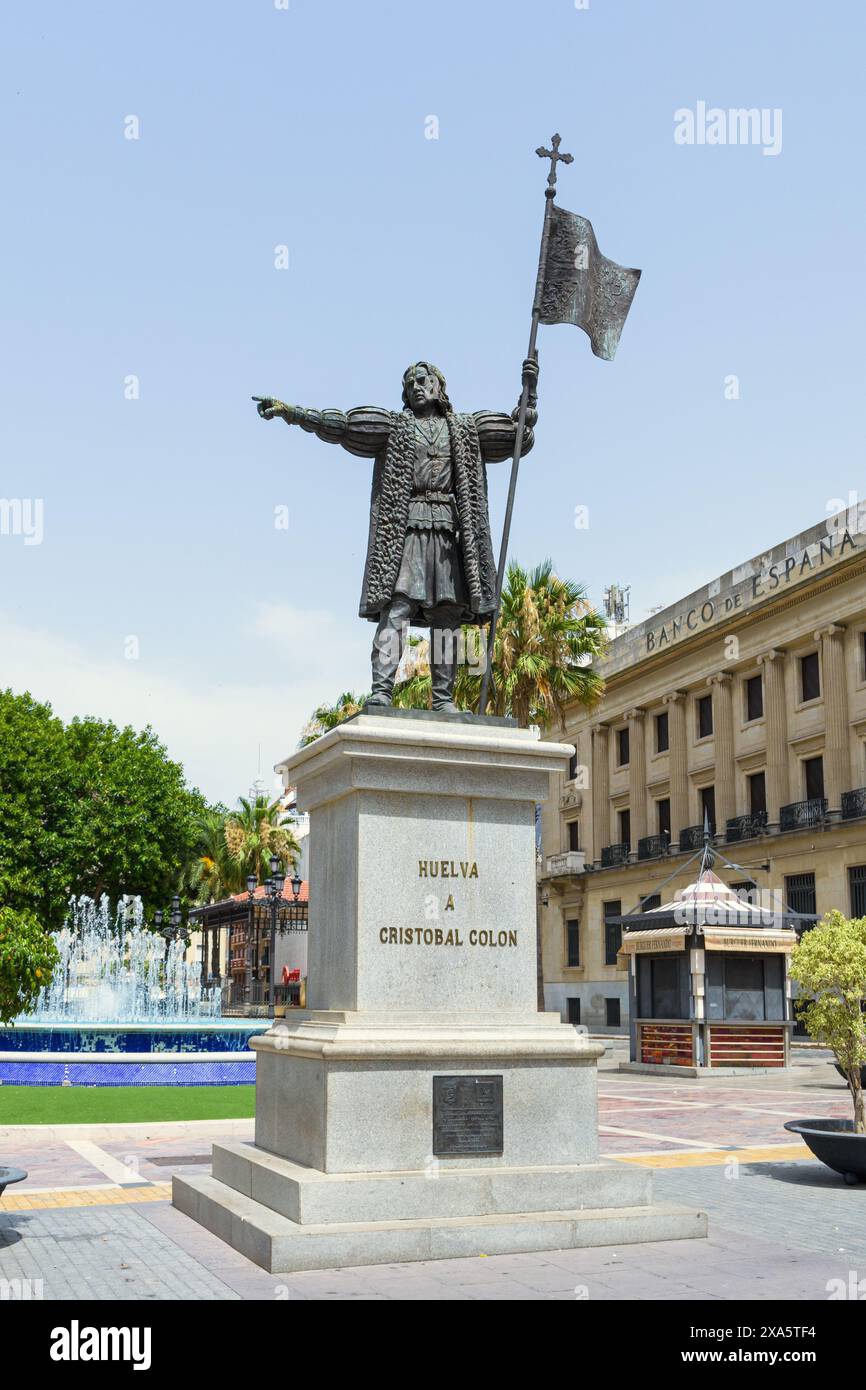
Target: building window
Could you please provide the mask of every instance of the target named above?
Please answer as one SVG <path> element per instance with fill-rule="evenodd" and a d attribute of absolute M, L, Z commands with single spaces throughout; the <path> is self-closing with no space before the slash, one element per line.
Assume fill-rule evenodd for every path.
<path fill-rule="evenodd" d="M 651 911 L 661 906 L 661 898 L 659 894 L 654 894 L 647 897 L 642 901 L 641 908 L 641 912 L 646 912 Z"/>
<path fill-rule="evenodd" d="M 606 1027 L 621 1027 L 621 1011 L 620 1000 L 617 998 L 605 998 L 606 1016 Z"/>
<path fill-rule="evenodd" d="M 751 721 L 759 719 L 763 716 L 763 699 L 762 676 L 759 674 L 748 679 L 745 686 L 746 692 L 746 720 Z"/>
<path fill-rule="evenodd" d="M 567 822 L 568 846 L 568 851 L 578 851 L 580 848 L 579 835 L 579 822 L 575 820 Z"/>
<path fill-rule="evenodd" d="M 622 937 L 622 927 L 617 923 L 612 923 L 609 918 L 621 916 L 621 900 L 613 900 L 603 903 L 605 950 L 605 965 L 616 965 Z"/>
<path fill-rule="evenodd" d="M 715 801 L 714 786 L 709 786 L 700 789 L 701 826 L 708 822 L 710 835 L 715 834 Z"/>
<path fill-rule="evenodd" d="M 816 910 L 815 876 L 812 872 L 785 876 L 785 900 L 788 906 L 797 912 L 814 915 Z"/>
<path fill-rule="evenodd" d="M 658 834 L 664 838 L 670 844 L 671 832 L 671 818 L 670 799 L 660 799 L 657 803 L 657 814 Z"/>
<path fill-rule="evenodd" d="M 850 910 L 852 918 L 860 918 L 866 916 L 866 865 L 861 866 L 853 866 L 848 868 L 850 899 Z"/>
<path fill-rule="evenodd" d="M 766 783 L 765 774 L 762 770 L 748 777 L 749 806 L 751 815 L 758 815 L 765 814 L 767 810 L 766 795 Z"/>
<path fill-rule="evenodd" d="M 576 750 L 569 758 L 568 767 L 567 780 L 572 781 L 577 777 L 577 766 L 578 768 L 577 754 Z"/>
<path fill-rule="evenodd" d="M 631 843 L 630 818 L 630 810 L 626 809 L 618 812 L 620 843 L 630 847 Z"/>
<path fill-rule="evenodd" d="M 579 1025 L 581 1020 L 580 1017 L 580 999 L 576 997 L 570 997 L 566 999 L 567 1015 L 567 1023 L 573 1025 Z"/>
<path fill-rule="evenodd" d="M 697 703 L 697 722 L 699 739 L 711 736 L 713 731 L 712 695 L 706 695 L 698 698 Z"/>
<path fill-rule="evenodd" d="M 621 767 L 629 765 L 629 729 L 625 728 L 618 731 L 617 736 L 617 743 L 618 765 Z"/>
<path fill-rule="evenodd" d="M 806 800 L 822 800 L 824 796 L 823 758 L 819 757 L 805 759 L 803 763 Z"/>
<path fill-rule="evenodd" d="M 579 924 L 578 920 L 567 920 L 566 926 L 567 942 L 567 964 L 569 968 L 580 967 L 580 947 Z"/>
<path fill-rule="evenodd" d="M 669 750 L 669 716 L 667 711 L 656 716 L 655 720 L 656 738 L 656 752 L 661 753 Z"/>
<path fill-rule="evenodd" d="M 801 689 L 801 701 L 806 702 L 820 697 L 820 673 L 818 652 L 812 652 L 800 659 Z"/>

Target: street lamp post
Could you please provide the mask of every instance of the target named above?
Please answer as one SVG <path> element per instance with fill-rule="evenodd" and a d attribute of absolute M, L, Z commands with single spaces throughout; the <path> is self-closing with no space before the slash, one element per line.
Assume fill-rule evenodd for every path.
<path fill-rule="evenodd" d="M 165 923 L 165 915 L 162 909 L 155 910 L 154 919 L 154 925 L 164 937 L 166 944 L 166 956 L 172 942 L 181 936 L 187 946 L 190 938 L 188 930 L 182 927 L 182 915 L 180 905 L 180 896 L 176 893 L 172 898 L 168 924 Z"/>
<path fill-rule="evenodd" d="M 182 915 L 180 905 L 180 896 L 176 893 L 172 898 L 168 924 L 165 921 L 165 915 L 162 909 L 157 909 L 154 915 L 154 925 L 164 937 L 165 943 L 165 950 L 163 974 L 165 990 L 167 997 L 169 984 L 168 973 L 168 960 L 171 943 L 180 938 L 183 942 L 185 948 L 189 946 L 190 936 L 189 930 L 182 926 Z"/>
<path fill-rule="evenodd" d="M 286 880 L 279 856 L 271 855 L 269 861 L 270 875 L 263 884 L 265 902 L 269 910 L 269 983 L 268 1014 L 269 1020 L 275 1017 L 276 962 L 275 951 L 277 930 L 283 935 L 287 929 L 284 922 L 277 923 Z M 252 937 L 253 904 L 258 884 L 256 874 L 247 876 L 247 888 L 250 904 L 250 939 L 248 945 L 247 968 L 247 1000 L 251 999 Z M 297 904 L 303 880 L 296 872 L 290 880 L 294 903 Z"/>
<path fill-rule="evenodd" d="M 275 1016 L 275 975 L 276 971 L 275 950 L 278 909 L 282 899 L 285 878 L 279 857 L 272 854 L 269 863 L 271 874 L 265 885 L 265 891 L 270 910 L 269 984 L 268 1018 L 272 1020 Z"/>
<path fill-rule="evenodd" d="M 252 960 L 254 917 L 255 910 L 254 903 L 257 886 L 257 875 L 251 872 L 246 880 L 249 905 L 246 950 L 245 991 L 245 1001 L 248 1011 L 251 1005 L 252 985 Z"/>

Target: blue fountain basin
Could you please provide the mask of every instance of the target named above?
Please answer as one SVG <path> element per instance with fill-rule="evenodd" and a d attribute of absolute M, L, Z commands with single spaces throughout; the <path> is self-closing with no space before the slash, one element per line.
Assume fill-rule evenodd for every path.
<path fill-rule="evenodd" d="M 255 1054 L 250 1049 L 250 1038 L 268 1031 L 268 1020 L 229 1020 L 211 1023 L 177 1024 L 33 1024 L 0 1030 L 0 1085 L 91 1086 L 234 1085 L 255 1083 Z"/>
<path fill-rule="evenodd" d="M 0 1030 L 0 1054 L 17 1052 L 38 1053 L 196 1053 L 249 1052 L 249 1038 L 267 1031 L 269 1023 L 263 1020 L 226 1020 L 212 1023 L 199 1021 L 191 1024 L 92 1024 L 80 1023 L 64 1025 L 28 1023 Z"/>

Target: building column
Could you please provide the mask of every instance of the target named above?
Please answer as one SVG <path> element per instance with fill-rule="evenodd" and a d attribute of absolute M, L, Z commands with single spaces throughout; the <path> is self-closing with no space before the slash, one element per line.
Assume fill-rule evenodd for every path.
<path fill-rule="evenodd" d="M 851 788 L 850 753 L 848 723 L 848 696 L 844 644 L 844 626 L 837 624 L 832 624 L 815 632 L 815 640 L 821 642 L 822 654 L 822 688 L 825 719 L 824 781 L 829 813 L 841 816 L 841 794 Z"/>
<path fill-rule="evenodd" d="M 636 860 L 638 842 L 647 835 L 646 743 L 644 718 L 645 712 L 642 708 L 634 708 L 625 713 L 629 726 L 629 782 L 631 841 L 630 850 L 632 859 Z"/>
<path fill-rule="evenodd" d="M 689 825 L 688 787 L 688 759 L 685 710 L 686 694 L 681 691 L 673 691 L 664 697 L 663 701 L 668 713 L 671 831 L 671 846 L 678 849 L 680 832 Z"/>
<path fill-rule="evenodd" d="M 727 820 L 736 814 L 736 805 L 732 689 L 733 682 L 730 673 L 720 672 L 708 678 L 707 684 L 711 687 L 713 704 L 713 726 L 715 757 L 715 783 L 716 833 L 725 833 Z"/>
<path fill-rule="evenodd" d="M 609 774 L 609 728 L 603 724 L 597 724 L 592 728 L 592 773 L 593 847 L 593 862 L 599 865 L 601 858 L 601 850 L 610 843 Z"/>
<path fill-rule="evenodd" d="M 778 828 L 780 807 L 789 803 L 790 796 L 789 775 L 789 756 L 787 730 L 787 708 L 785 684 L 785 652 L 779 649 L 771 649 L 756 658 L 763 671 L 763 691 L 766 733 L 766 765 L 768 826 Z"/>

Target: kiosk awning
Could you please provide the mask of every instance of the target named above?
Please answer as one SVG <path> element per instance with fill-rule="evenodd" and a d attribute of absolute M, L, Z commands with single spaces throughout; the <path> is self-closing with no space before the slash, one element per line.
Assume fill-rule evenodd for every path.
<path fill-rule="evenodd" d="M 685 949 L 685 940 L 694 928 L 686 925 L 679 925 L 626 933 L 622 939 L 619 954 L 624 955 L 677 951 Z"/>
<path fill-rule="evenodd" d="M 741 951 L 753 953 L 790 953 L 797 944 L 798 937 L 796 931 L 783 929 L 775 930 L 749 930 L 707 925 L 698 929 L 703 938 L 704 949 L 719 951 Z"/>

